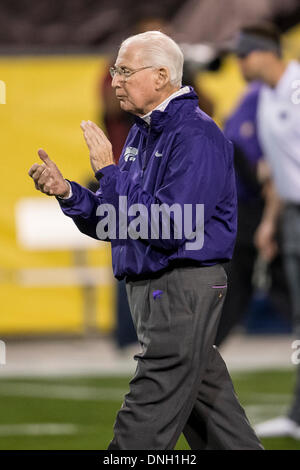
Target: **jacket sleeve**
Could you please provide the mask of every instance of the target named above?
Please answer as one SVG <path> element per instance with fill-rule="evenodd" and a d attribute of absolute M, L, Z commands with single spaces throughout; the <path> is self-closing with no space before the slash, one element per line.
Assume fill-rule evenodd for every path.
<path fill-rule="evenodd" d="M 214 214 L 214 210 L 220 198 L 225 184 L 228 164 L 227 146 L 229 142 L 224 139 L 224 148 L 220 148 L 213 139 L 205 136 L 193 134 L 173 145 L 163 183 L 154 195 L 147 193 L 138 182 L 134 182 L 127 172 L 122 172 L 116 165 L 109 165 L 96 173 L 96 177 L 100 179 L 102 193 L 105 201 L 117 208 L 119 196 L 126 196 L 128 208 L 136 204 L 141 204 L 147 208 L 147 214 L 140 213 L 139 218 L 144 227 L 148 226 L 147 235 L 142 237 L 145 242 L 160 248 L 168 250 L 174 250 L 190 239 L 188 234 L 196 229 L 196 204 L 204 204 L 204 225 Z M 169 237 L 165 238 L 163 234 L 161 221 L 157 232 L 157 238 L 151 236 L 151 221 L 149 216 L 152 205 L 159 205 L 166 204 L 171 207 L 175 202 L 183 215 L 186 204 L 190 205 L 193 215 L 192 226 L 184 230 L 183 218 L 175 218 L 174 213 L 170 212 L 169 221 L 171 228 Z"/>
<path fill-rule="evenodd" d="M 99 239 L 96 230 L 97 224 L 100 218 L 96 213 L 98 206 L 104 203 L 101 191 L 94 193 L 88 189 L 78 184 L 78 183 L 69 181 L 72 188 L 72 195 L 70 198 L 66 199 L 57 198 L 58 201 L 62 210 L 65 215 L 71 217 L 78 228 L 81 232 L 95 239 Z M 109 241 L 109 237 L 101 239 L 105 241 Z"/>

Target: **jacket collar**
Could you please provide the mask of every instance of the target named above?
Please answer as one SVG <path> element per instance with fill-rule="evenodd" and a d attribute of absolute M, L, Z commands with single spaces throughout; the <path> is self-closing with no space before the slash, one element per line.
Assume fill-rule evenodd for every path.
<path fill-rule="evenodd" d="M 153 112 L 154 111 L 158 110 L 163 112 L 166 108 L 171 100 L 181 95 L 189 92 L 190 91 L 188 86 L 184 86 L 186 87 L 181 87 L 180 89 L 173 93 L 169 96 L 153 110 L 148 113 L 144 116 L 141 117 L 149 126 L 151 121 L 151 116 Z"/>
<path fill-rule="evenodd" d="M 189 86 L 190 91 L 183 93 L 178 94 L 176 91 L 176 96 L 170 99 L 167 105 L 163 111 L 158 109 L 153 110 L 151 113 L 151 120 L 150 125 L 152 130 L 159 132 L 160 133 L 172 116 L 176 114 L 179 108 L 183 105 L 190 107 L 196 106 L 194 105 L 198 103 L 198 97 L 193 88 Z M 137 116 L 135 116 L 135 122 L 137 125 L 143 132 L 147 132 L 149 128 L 149 124 L 146 123 L 144 119 Z M 158 108 L 161 106 L 159 104 Z"/>

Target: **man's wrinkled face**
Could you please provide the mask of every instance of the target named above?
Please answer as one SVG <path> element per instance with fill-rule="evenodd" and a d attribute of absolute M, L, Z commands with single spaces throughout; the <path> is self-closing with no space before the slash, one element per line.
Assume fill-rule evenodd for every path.
<path fill-rule="evenodd" d="M 120 103 L 120 107 L 125 111 L 141 116 L 147 113 L 157 98 L 156 86 L 157 82 L 157 70 L 154 68 L 146 68 L 131 75 L 130 77 L 126 78 L 117 73 L 112 80 L 112 85 L 116 92 L 116 96 Z M 123 46 L 120 50 L 116 61 L 115 66 L 131 71 L 139 69 L 145 66 L 145 64 L 142 59 L 142 52 L 140 47 L 136 44 L 132 44 L 127 46 Z"/>

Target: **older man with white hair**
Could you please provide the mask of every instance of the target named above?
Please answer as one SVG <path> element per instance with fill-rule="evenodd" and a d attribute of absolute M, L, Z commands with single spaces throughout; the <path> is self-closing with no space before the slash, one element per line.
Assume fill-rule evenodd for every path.
<path fill-rule="evenodd" d="M 100 183 L 100 190 L 95 194 L 76 183 L 66 180 L 44 150 L 38 150 L 43 164 L 34 164 L 29 171 L 37 189 L 46 194 L 56 196 L 64 213 L 73 219 L 80 231 L 93 237 L 111 242 L 113 270 L 117 279 L 125 279 L 131 312 L 142 351 L 135 355 L 136 371 L 117 417 L 109 449 L 173 449 L 182 431 L 192 449 L 263 449 L 236 397 L 229 374 L 214 342 L 227 285 L 226 275 L 222 265 L 231 258 L 236 234 L 236 197 L 232 146 L 212 120 L 198 108 L 198 97 L 189 86 L 181 87 L 183 56 L 179 47 L 171 38 L 160 32 L 154 31 L 130 37 L 122 43 L 115 65 L 111 68 L 112 84 L 122 109 L 135 115 L 135 123 L 130 131 L 118 164 L 114 164 L 111 145 L 100 128 L 90 121 L 80 123 L 89 149 L 92 169 Z"/>

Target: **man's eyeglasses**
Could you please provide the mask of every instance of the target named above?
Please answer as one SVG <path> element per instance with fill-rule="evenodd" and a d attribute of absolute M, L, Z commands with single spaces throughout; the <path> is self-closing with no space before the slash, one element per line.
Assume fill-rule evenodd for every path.
<path fill-rule="evenodd" d="M 132 75 L 140 71 L 148 68 L 152 68 L 152 66 L 147 66 L 143 67 L 133 70 L 128 69 L 125 67 L 112 66 L 109 70 L 112 78 L 117 74 L 121 76 L 123 80 L 126 80 L 127 79 Z"/>

